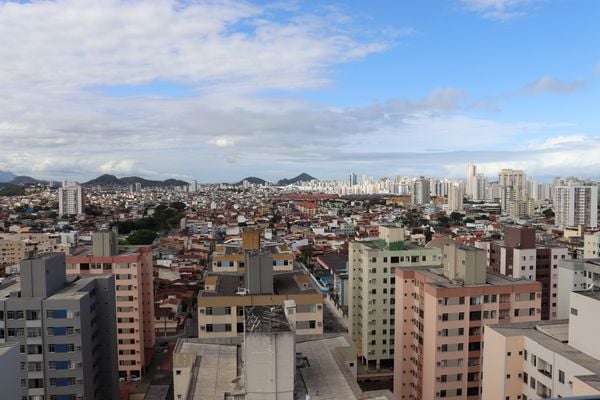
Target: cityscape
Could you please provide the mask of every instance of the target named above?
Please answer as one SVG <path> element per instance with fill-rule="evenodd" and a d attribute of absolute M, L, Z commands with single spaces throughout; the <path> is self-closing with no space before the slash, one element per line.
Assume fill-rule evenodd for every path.
<path fill-rule="evenodd" d="M 481 400 L 600 399 L 600 239 L 600 122 L 597 111 L 600 98 L 600 3 L 532 0 L 441 0 L 437 2 L 339 2 L 192 0 L 20 1 L 0 0 L 0 400 Z"/>

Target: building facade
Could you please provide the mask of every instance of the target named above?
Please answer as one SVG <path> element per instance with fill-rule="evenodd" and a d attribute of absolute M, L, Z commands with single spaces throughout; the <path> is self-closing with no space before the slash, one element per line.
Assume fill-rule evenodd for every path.
<path fill-rule="evenodd" d="M 348 318 L 350 334 L 356 346 L 359 358 L 371 368 L 379 369 L 382 362 L 389 364 L 393 363 L 395 346 L 394 339 L 395 329 L 394 322 L 396 310 L 395 300 L 396 280 L 395 270 L 414 266 L 429 265 L 441 265 L 441 253 L 439 249 L 424 248 L 405 241 L 404 228 L 379 226 L 379 240 L 369 241 L 353 241 L 349 243 L 349 269 Z"/>
<path fill-rule="evenodd" d="M 73 182 L 63 182 L 63 185 L 58 190 L 59 215 L 81 215 L 85 214 L 85 201 L 84 190 L 81 185 Z"/>
<path fill-rule="evenodd" d="M 513 225 L 504 227 L 504 240 L 492 241 L 484 241 L 476 242 L 475 246 L 486 251 L 488 266 L 491 271 L 515 278 L 524 278 L 537 281 L 542 284 L 542 300 L 541 304 L 542 312 L 541 319 L 556 319 L 558 310 L 558 268 L 561 261 L 571 258 L 567 247 L 559 244 L 541 244 L 536 242 L 536 231 L 534 227 Z"/>
<path fill-rule="evenodd" d="M 571 396 L 593 396 L 600 399 L 600 353 L 596 337 L 600 324 L 597 317 L 600 313 L 600 295 L 595 291 L 571 292 L 569 320 L 522 323 L 497 325 L 486 327 L 484 338 L 486 344 L 483 357 L 484 369 L 482 399 L 530 400 L 543 398 L 571 398 Z"/>
<path fill-rule="evenodd" d="M 578 181 L 569 181 L 566 185 L 554 186 L 554 205 L 553 209 L 555 213 L 555 225 L 561 227 L 565 227 L 581 225 L 593 228 L 597 227 L 598 203 L 598 186 Z"/>
<path fill-rule="evenodd" d="M 93 247 L 80 250 L 67 258 L 67 275 L 96 276 L 113 275 L 115 280 L 116 300 L 116 316 L 118 341 L 119 373 L 119 378 L 123 380 L 129 380 L 133 378 L 140 378 L 145 372 L 145 367 L 150 363 L 155 343 L 155 329 L 153 273 L 153 264 L 151 247 L 118 247 L 118 235 L 113 231 L 93 233 Z"/>
<path fill-rule="evenodd" d="M 20 351 L 20 380 L 23 399 L 118 399 L 117 359 L 114 278 L 110 276 L 67 280 L 64 254 L 57 253 L 44 255 L 22 261 L 20 278 L 3 284 L 0 288 L 0 342 L 18 343 Z"/>
<path fill-rule="evenodd" d="M 479 398 L 481 391 L 481 370 L 483 343 L 483 326 L 501 321 L 523 321 L 540 320 L 541 284 L 523 279 L 515 279 L 491 272 L 486 272 L 485 254 L 482 250 L 448 242 L 443 245 L 443 267 L 397 268 L 395 272 L 396 282 L 396 314 L 395 333 L 396 345 L 394 377 L 394 394 L 396 399 L 420 399 L 425 400 L 441 398 L 464 399 Z"/>

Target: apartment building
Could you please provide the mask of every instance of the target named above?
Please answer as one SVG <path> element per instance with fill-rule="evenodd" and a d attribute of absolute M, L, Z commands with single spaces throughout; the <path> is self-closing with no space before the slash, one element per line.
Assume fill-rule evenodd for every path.
<path fill-rule="evenodd" d="M 571 180 L 564 185 L 554 186 L 554 192 L 553 209 L 555 213 L 555 225 L 561 227 L 565 227 L 581 225 L 592 228 L 597 227 L 598 207 L 598 189 L 597 185 L 581 181 L 575 181 Z"/>
<path fill-rule="evenodd" d="M 405 240 L 404 228 L 392 226 L 379 226 L 379 237 L 371 241 L 350 241 L 349 246 L 349 273 L 348 314 L 350 334 L 356 346 L 359 358 L 371 368 L 379 369 L 382 363 L 391 366 L 394 359 L 395 309 L 395 270 L 409 267 L 426 265 L 430 266 L 441 265 L 441 253 L 439 249 L 421 247 Z"/>
<path fill-rule="evenodd" d="M 570 314 L 570 300 L 572 291 L 597 290 L 600 286 L 600 257 L 593 259 L 584 259 L 564 260 L 559 263 L 559 268 L 558 295 L 557 299 L 558 303 L 557 317 L 561 319 L 569 318 Z"/>
<path fill-rule="evenodd" d="M 578 396 L 593 396 L 600 399 L 600 348 L 597 344 L 597 333 L 600 329 L 600 322 L 597 317 L 600 313 L 600 292 L 594 291 L 570 292 L 569 320 L 520 323 L 496 325 L 486 327 L 484 335 L 485 344 L 483 362 L 483 386 L 482 399 L 526 400 Z"/>
<path fill-rule="evenodd" d="M 37 233 L 0 233 L 0 265 L 14 265 L 27 258 L 32 255 L 50 252 L 61 252 L 68 254 L 71 247 L 67 244 L 61 244 L 61 240 L 59 234 Z"/>
<path fill-rule="evenodd" d="M 294 254 L 290 248 L 285 244 L 269 243 L 261 243 L 260 240 L 259 232 L 255 230 L 246 230 L 242 232 L 242 242 L 234 241 L 228 244 L 221 244 L 216 246 L 215 251 L 212 256 L 212 272 L 217 273 L 228 273 L 232 272 L 239 273 L 244 273 L 245 269 L 245 253 L 247 249 L 260 249 L 271 252 L 273 271 L 292 271 L 294 267 Z"/>
<path fill-rule="evenodd" d="M 72 275 L 91 276 L 114 275 L 116 295 L 116 315 L 118 340 L 119 376 L 120 380 L 129 380 L 133 378 L 139 378 L 144 375 L 146 366 L 151 362 L 155 341 L 154 320 L 155 322 L 154 307 L 153 264 L 151 248 L 131 246 L 123 247 L 118 247 L 118 234 L 114 231 L 106 231 L 93 233 L 93 244 L 91 248 L 77 249 L 72 256 L 67 257 L 67 274 Z"/>
<path fill-rule="evenodd" d="M 502 169 L 498 174 L 498 179 L 501 208 L 503 213 L 509 213 L 511 206 L 515 201 L 527 199 L 527 191 L 526 176 L 523 170 Z"/>
<path fill-rule="evenodd" d="M 235 337 L 243 334 L 244 324 L 244 306 L 277 306 L 288 300 L 294 300 L 296 304 L 297 324 L 296 335 L 323 334 L 323 296 L 311 279 L 309 274 L 303 269 L 294 265 L 293 254 L 286 246 L 273 244 L 261 245 L 259 230 L 247 229 L 242 232 L 241 242 L 233 246 L 223 246 L 224 250 L 217 250 L 213 256 L 212 271 L 205 279 L 205 290 L 200 293 L 198 299 L 198 330 L 200 338 Z"/>
<path fill-rule="evenodd" d="M 598 258 L 600 257 L 600 232 L 596 232 L 584 235 L 584 255 L 583 255 L 585 259 Z"/>
<path fill-rule="evenodd" d="M 247 255 L 247 271 L 245 275 L 237 274 L 209 274 L 205 281 L 205 290 L 201 292 L 198 298 L 198 326 L 199 338 L 233 337 L 242 335 L 244 327 L 244 307 L 281 305 L 284 301 L 293 300 L 296 304 L 296 335 L 314 335 L 323 333 L 323 296 L 313 283 L 307 273 L 302 270 L 298 270 L 286 272 L 273 272 L 269 253 Z"/>
<path fill-rule="evenodd" d="M 73 182 L 63 182 L 62 187 L 58 189 L 59 215 L 81 215 L 85 214 L 85 198 L 83 186 Z"/>
<path fill-rule="evenodd" d="M 558 297 L 558 270 L 559 262 L 570 258 L 568 248 L 560 244 L 542 244 L 536 242 L 536 232 L 534 227 L 513 225 L 504 227 L 504 239 L 495 241 L 480 241 L 475 243 L 475 246 L 486 251 L 489 270 L 515 278 L 525 278 L 542 283 L 541 320 L 557 319 Z"/>
<path fill-rule="evenodd" d="M 526 321 L 539 320 L 541 315 L 541 284 L 522 278 L 517 279 L 486 271 L 486 256 L 483 250 L 446 241 L 443 245 L 443 267 L 425 267 L 399 268 L 395 269 L 396 285 L 395 359 L 394 380 L 394 394 L 397 399 L 420 399 L 425 400 L 441 398 L 462 399 L 479 399 L 481 390 L 481 369 L 484 326 L 502 321 Z"/>
<path fill-rule="evenodd" d="M 0 287 L 0 341 L 19 344 L 20 381 L 23 400 L 52 399 L 118 399 L 118 380 L 116 370 L 117 365 L 114 276 L 105 276 L 67 279 L 64 254 L 55 253 L 34 257 L 21 262 L 21 275 L 3 283 Z"/>

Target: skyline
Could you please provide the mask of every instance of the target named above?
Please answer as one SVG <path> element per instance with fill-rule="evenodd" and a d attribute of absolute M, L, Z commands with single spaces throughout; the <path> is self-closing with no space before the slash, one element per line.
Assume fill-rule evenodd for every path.
<path fill-rule="evenodd" d="M 597 177 L 600 166 L 600 122 L 594 113 L 600 91 L 600 43 L 594 40 L 600 33 L 595 20 L 600 4 L 592 1 L 577 2 L 577 10 L 566 1 L 506 0 L 452 0 L 437 2 L 434 9 L 425 5 L 342 1 L 315 6 L 297 2 L 273 3 L 266 2 L 108 1 L 85 6 L 69 0 L 25 2 L 0 1 L 0 91 L 0 170 L 47 179 L 86 180 L 102 173 L 231 183 L 250 175 L 273 181 L 305 171 L 322 180 L 345 178 L 351 172 L 372 176 L 419 175 L 462 178 L 467 161 L 472 161 L 489 177 L 503 168 L 523 169 L 532 177 L 568 176 Z"/>

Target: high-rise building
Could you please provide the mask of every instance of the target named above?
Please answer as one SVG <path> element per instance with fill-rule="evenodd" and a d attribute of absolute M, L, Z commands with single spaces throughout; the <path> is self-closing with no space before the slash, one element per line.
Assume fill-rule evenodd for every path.
<path fill-rule="evenodd" d="M 462 246 L 450 240 L 441 240 L 433 245 L 443 247 L 443 268 L 421 267 L 395 269 L 396 286 L 395 343 L 394 394 L 397 399 L 435 399 L 445 397 L 456 399 L 479 398 L 481 388 L 481 368 L 483 344 L 483 326 L 492 323 L 516 321 L 534 321 L 540 319 L 541 284 L 523 279 L 515 279 L 491 272 L 486 272 L 486 256 L 484 251 L 473 247 Z"/>
<path fill-rule="evenodd" d="M 589 234 L 584 234 L 584 259 L 596 258 L 600 258 L 600 231 Z"/>
<path fill-rule="evenodd" d="M 353 173 L 351 173 L 349 179 L 349 184 L 352 188 L 352 186 L 356 186 L 358 183 L 358 178 L 357 174 Z"/>
<path fill-rule="evenodd" d="M 594 184 L 587 182 L 572 180 L 565 185 L 557 186 L 553 187 L 554 195 L 555 226 L 565 227 L 581 225 L 594 228 L 598 226 L 597 220 L 598 214 L 598 186 Z"/>
<path fill-rule="evenodd" d="M 412 183 L 412 201 L 413 205 L 425 205 L 430 203 L 430 189 L 429 180 L 421 176 Z"/>
<path fill-rule="evenodd" d="M 468 163 L 467 165 L 466 182 L 466 194 L 469 199 L 470 199 L 474 198 L 474 194 L 475 180 L 477 174 L 476 169 L 477 171 L 476 165 L 472 163 Z"/>
<path fill-rule="evenodd" d="M 84 190 L 80 184 L 64 181 L 62 186 L 58 191 L 59 215 L 81 215 L 85 214 Z"/>
<path fill-rule="evenodd" d="M 145 374 L 145 367 L 150 363 L 155 343 L 154 314 L 154 295 L 152 250 L 148 247 L 138 246 L 118 247 L 118 234 L 113 230 L 93 233 L 93 246 L 89 248 L 82 248 L 67 258 L 67 275 L 93 276 L 114 275 L 116 292 L 116 316 L 118 343 L 118 370 L 120 379 L 127 380 L 140 377 Z"/>
<path fill-rule="evenodd" d="M 189 191 L 192 192 L 198 192 L 199 186 L 197 180 L 194 180 L 190 183 L 189 187 Z"/>
<path fill-rule="evenodd" d="M 451 186 L 448 195 L 448 213 L 455 212 L 459 212 L 463 211 L 464 189 L 460 186 L 455 184 Z"/>
<path fill-rule="evenodd" d="M 477 174 L 473 179 L 471 196 L 473 200 L 486 200 L 487 196 L 486 197 L 488 183 L 485 174 Z"/>
<path fill-rule="evenodd" d="M 379 237 L 371 241 L 350 241 L 349 246 L 349 276 L 350 290 L 348 294 L 349 304 L 349 325 L 350 333 L 362 362 L 372 369 L 380 369 L 382 363 L 391 365 L 394 358 L 394 324 L 396 279 L 394 270 L 416 266 L 441 265 L 440 251 L 436 248 L 426 248 L 418 246 L 405 240 L 404 228 L 391 226 L 379 226 Z"/>
<path fill-rule="evenodd" d="M 569 320 L 519 323 L 486 326 L 484 334 L 483 365 L 482 400 L 509 399 L 532 399 L 563 398 L 600 399 L 600 352 L 596 336 L 600 328 L 600 291 L 579 291 L 570 293 Z"/>
<path fill-rule="evenodd" d="M 21 261 L 20 277 L 4 283 L 0 286 L 0 341 L 18 343 L 20 348 L 20 379 L 23 399 L 118 399 L 117 356 L 114 277 L 107 276 L 67 279 L 64 253 L 42 255 Z"/>
<path fill-rule="evenodd" d="M 504 240 L 483 241 L 476 242 L 475 246 L 486 251 L 488 266 L 491 271 L 515 278 L 525 278 L 542 283 L 541 312 L 541 319 L 556 319 L 558 310 L 558 267 L 560 262 L 570 258 L 569 252 L 566 246 L 558 244 L 545 244 L 536 242 L 536 231 L 532 226 L 504 226 Z"/>
<path fill-rule="evenodd" d="M 511 203 L 517 200 L 527 200 L 527 189 L 526 176 L 523 170 L 502 169 L 498 174 L 499 178 L 500 197 L 501 207 L 502 211 L 508 213 Z"/>

